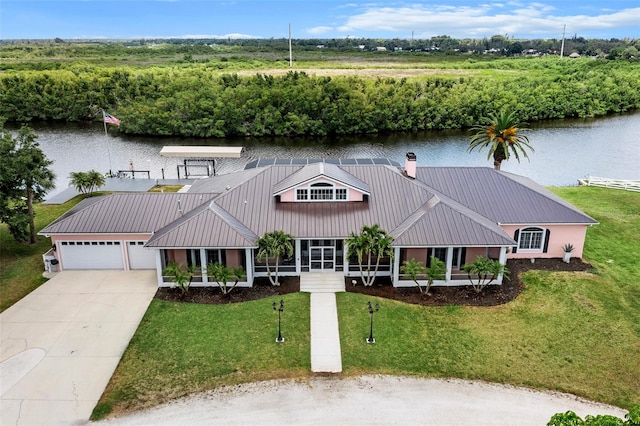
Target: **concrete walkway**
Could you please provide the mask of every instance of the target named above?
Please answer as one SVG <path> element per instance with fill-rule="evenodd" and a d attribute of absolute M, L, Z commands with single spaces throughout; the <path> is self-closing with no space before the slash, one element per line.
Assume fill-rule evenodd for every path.
<path fill-rule="evenodd" d="M 107 384 L 157 289 L 155 271 L 63 271 L 0 314 L 0 425 L 58 425 L 85 424 Z"/>
<path fill-rule="evenodd" d="M 335 292 L 345 291 L 343 273 L 302 273 L 300 280 L 300 291 L 310 292 L 311 326 L 311 368 L 312 372 L 338 373 L 342 371 L 341 353 L 338 320 Z"/>

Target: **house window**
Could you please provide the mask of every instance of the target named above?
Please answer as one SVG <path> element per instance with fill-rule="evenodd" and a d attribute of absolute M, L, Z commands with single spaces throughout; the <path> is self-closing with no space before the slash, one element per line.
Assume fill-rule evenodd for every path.
<path fill-rule="evenodd" d="M 217 263 L 222 265 L 226 265 L 226 250 L 222 249 L 208 249 L 206 250 L 207 258 L 207 264 L 213 263 Z"/>
<path fill-rule="evenodd" d="M 521 230 L 519 234 L 518 248 L 522 250 L 542 250 L 544 242 L 544 230 L 540 228 L 529 227 Z"/>
<path fill-rule="evenodd" d="M 312 184 L 307 188 L 300 188 L 296 189 L 296 201 L 346 201 L 348 197 L 348 192 L 346 188 L 336 188 L 332 183 L 324 182 L 317 182 Z"/>

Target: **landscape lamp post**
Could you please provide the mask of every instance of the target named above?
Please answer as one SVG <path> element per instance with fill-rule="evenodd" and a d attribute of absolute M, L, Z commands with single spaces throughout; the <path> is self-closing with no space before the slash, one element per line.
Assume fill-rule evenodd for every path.
<path fill-rule="evenodd" d="M 282 343 L 285 339 L 282 337 L 281 332 L 281 314 L 284 310 L 284 303 L 282 299 L 280 301 L 279 307 L 275 301 L 273 303 L 273 310 L 278 312 L 278 336 L 275 341 L 278 343 Z"/>
<path fill-rule="evenodd" d="M 375 340 L 373 336 L 373 314 L 378 311 L 380 307 L 378 303 L 375 304 L 375 308 L 374 305 L 373 307 L 370 301 L 366 303 L 368 304 L 367 305 L 370 316 L 370 334 L 368 338 L 366 340 L 367 343 L 375 343 Z"/>

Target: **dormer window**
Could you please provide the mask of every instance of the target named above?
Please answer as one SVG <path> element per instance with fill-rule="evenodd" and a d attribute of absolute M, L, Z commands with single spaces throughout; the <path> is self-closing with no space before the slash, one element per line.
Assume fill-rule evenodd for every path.
<path fill-rule="evenodd" d="M 316 182 L 305 188 L 296 188 L 296 201 L 347 201 L 347 188 L 336 188 L 332 183 L 324 182 Z"/>

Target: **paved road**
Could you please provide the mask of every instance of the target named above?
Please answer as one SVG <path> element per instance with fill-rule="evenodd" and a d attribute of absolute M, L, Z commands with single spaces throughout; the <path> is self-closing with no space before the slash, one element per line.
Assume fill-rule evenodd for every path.
<path fill-rule="evenodd" d="M 366 376 L 352 379 L 316 378 L 304 383 L 285 381 L 255 383 L 206 393 L 177 401 L 126 417 L 96 423 L 97 426 L 170 425 L 314 425 L 504 425 L 545 425 L 554 413 L 572 410 L 582 417 L 588 414 L 611 414 L 622 418 L 626 412 L 618 408 L 589 402 L 566 394 L 534 391 L 515 387 L 468 381 Z"/>
<path fill-rule="evenodd" d="M 65 271 L 59 273 L 0 315 L 0 425 L 58 425 L 85 424 L 108 382 L 147 308 L 157 288 L 155 271 Z"/>

